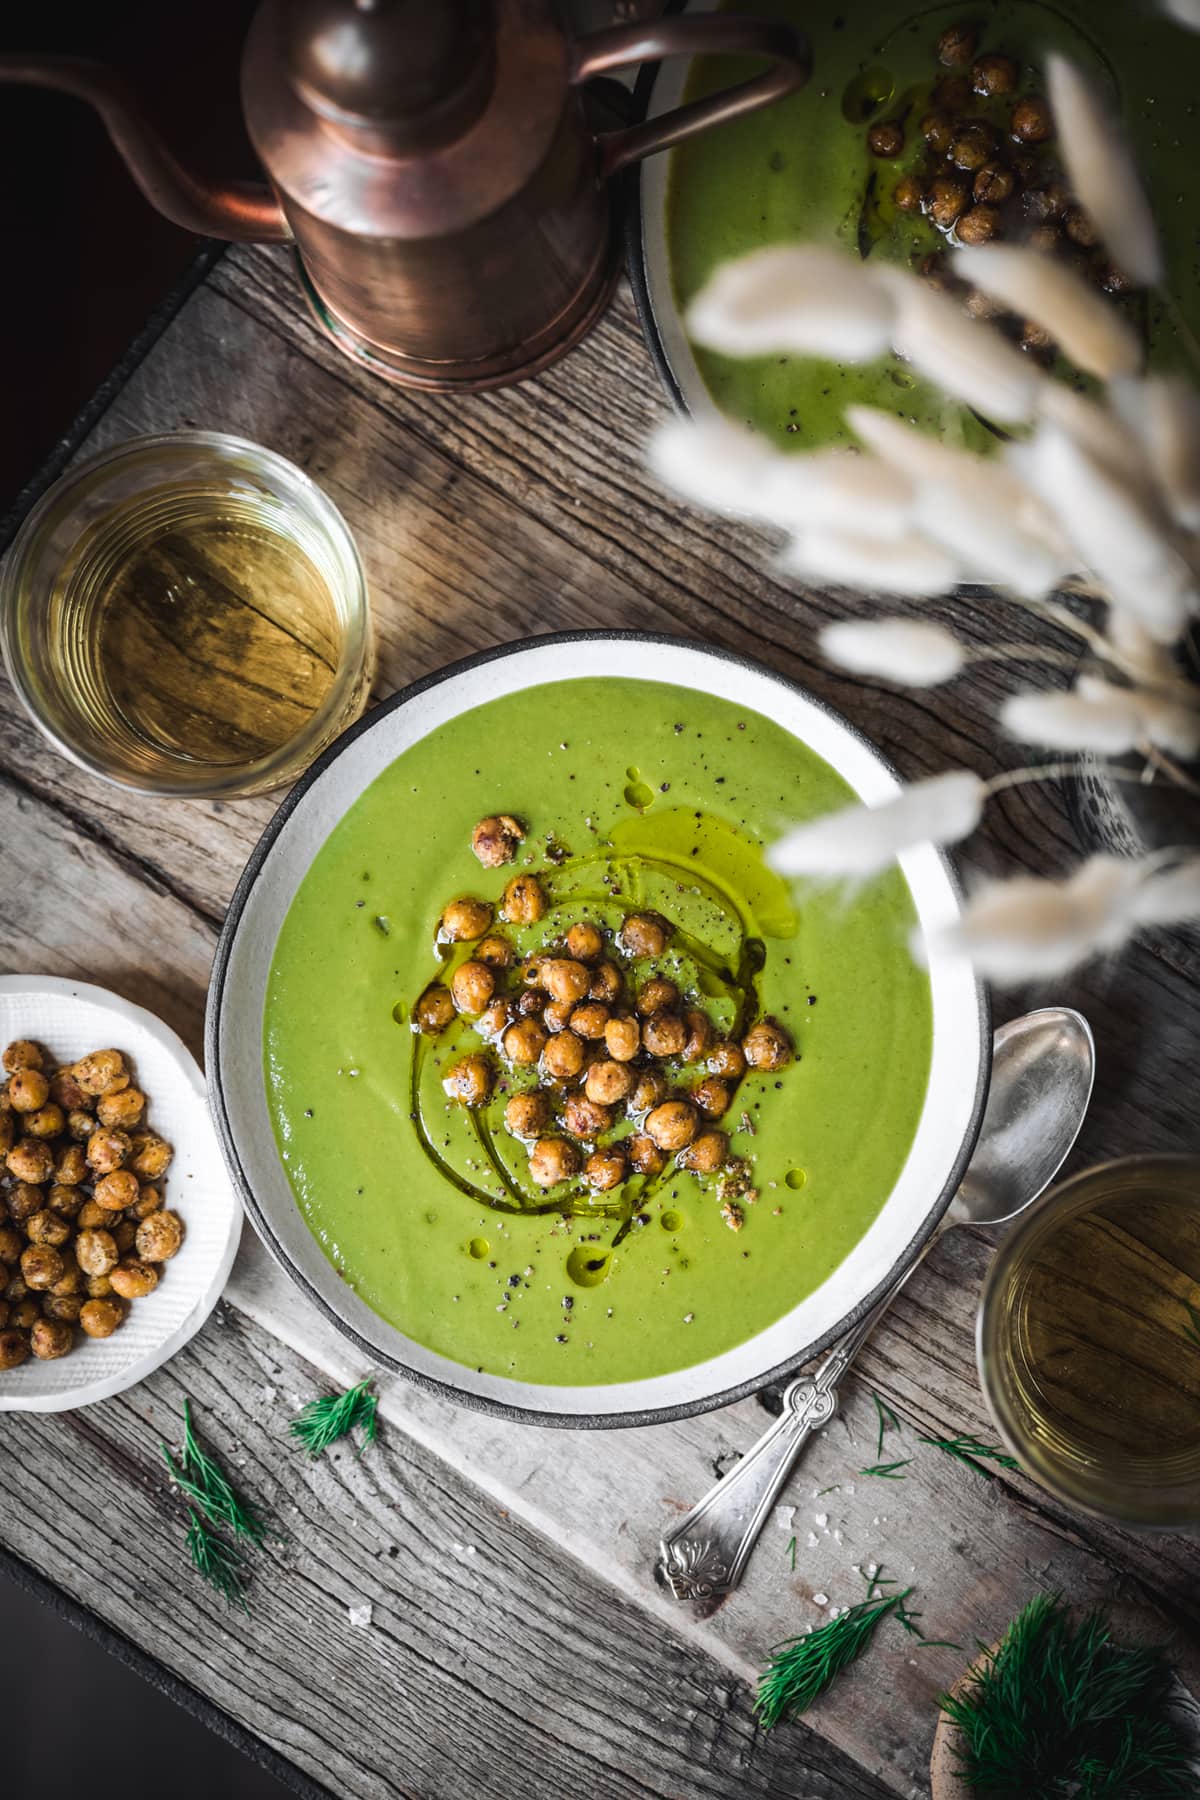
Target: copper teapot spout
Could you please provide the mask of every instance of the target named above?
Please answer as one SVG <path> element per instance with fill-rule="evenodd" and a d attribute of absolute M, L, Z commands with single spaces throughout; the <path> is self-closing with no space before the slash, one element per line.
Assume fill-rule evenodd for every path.
<path fill-rule="evenodd" d="M 293 235 L 277 198 L 265 183 L 233 182 L 220 186 L 205 182 L 185 169 L 146 120 L 126 83 L 115 71 L 81 58 L 0 54 L 0 81 L 45 87 L 85 100 L 95 108 L 138 187 L 153 206 L 173 223 L 192 233 L 235 241 L 283 242 Z"/>
<path fill-rule="evenodd" d="M 31 83 L 75 95 L 96 107 L 143 194 L 168 218 L 192 232 L 239 241 L 294 242 L 299 279 L 316 321 L 343 353 L 400 385 L 465 391 L 502 385 L 546 367 L 579 340 L 603 312 L 622 262 L 617 199 L 609 176 L 644 156 L 779 99 L 805 85 L 812 66 L 807 40 L 789 25 L 725 12 L 690 13 L 568 40 L 552 0 L 277 0 L 263 0 L 250 28 L 241 70 L 246 127 L 271 184 L 208 184 L 186 170 L 147 123 L 118 75 L 86 61 L 51 56 L 0 55 L 0 81 Z M 768 66 L 748 79 L 625 129 L 596 132 L 582 89 L 594 76 L 652 59 L 708 53 L 746 55 Z"/>

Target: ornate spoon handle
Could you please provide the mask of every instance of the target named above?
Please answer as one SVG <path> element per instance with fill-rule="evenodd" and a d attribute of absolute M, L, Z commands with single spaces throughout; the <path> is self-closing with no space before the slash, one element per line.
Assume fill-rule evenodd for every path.
<path fill-rule="evenodd" d="M 661 1566 L 676 1598 L 694 1600 L 729 1592 L 738 1584 L 767 1515 L 810 1434 L 835 1416 L 838 1384 L 861 1347 L 916 1266 L 915 1262 L 865 1317 L 841 1339 L 813 1376 L 795 1380 L 783 1393 L 783 1411 L 744 1457 L 660 1541 Z"/>

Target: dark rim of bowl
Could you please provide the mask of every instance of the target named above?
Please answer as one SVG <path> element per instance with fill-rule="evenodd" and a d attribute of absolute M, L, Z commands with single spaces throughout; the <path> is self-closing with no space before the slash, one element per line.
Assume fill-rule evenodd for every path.
<path fill-rule="evenodd" d="M 761 662 L 717 646 L 669 634 L 597 629 L 538 635 L 493 646 L 446 665 L 399 691 L 348 728 L 309 768 L 282 801 L 253 850 L 232 897 L 215 953 L 206 1010 L 205 1057 L 211 1111 L 225 1161 L 256 1230 L 295 1285 L 369 1360 L 459 1404 L 521 1423 L 582 1429 L 611 1428 L 668 1422 L 710 1411 L 748 1397 L 791 1376 L 859 1322 L 917 1257 L 951 1202 L 969 1162 L 983 1118 L 992 1061 L 990 1000 L 985 986 L 975 980 L 981 1049 L 970 1122 L 942 1190 L 884 1279 L 829 1330 L 775 1366 L 729 1388 L 686 1402 L 616 1412 L 568 1413 L 544 1411 L 473 1392 L 409 1366 L 352 1327 L 293 1262 L 254 1193 L 239 1156 L 226 1109 L 219 1052 L 220 1022 L 231 953 L 249 897 L 285 823 L 309 790 L 350 744 L 393 712 L 428 690 L 471 670 L 543 646 L 602 642 L 651 643 L 703 654 L 748 670 L 802 696 L 860 742 L 897 781 L 899 773 L 855 725 L 814 695 Z M 939 849 L 938 856 L 957 896 L 963 891 L 951 859 Z"/>
<path fill-rule="evenodd" d="M 626 212 L 626 262 L 632 292 L 644 340 L 662 385 L 673 406 L 683 414 L 689 411 L 682 389 L 667 355 L 650 295 L 644 244 L 643 162 L 633 173 L 636 178 L 630 181 Z M 662 62 L 648 62 L 641 65 L 634 86 L 631 112 L 633 119 L 642 120 L 647 115 Z M 669 0 L 663 11 L 667 15 L 685 10 L 686 0 Z"/>

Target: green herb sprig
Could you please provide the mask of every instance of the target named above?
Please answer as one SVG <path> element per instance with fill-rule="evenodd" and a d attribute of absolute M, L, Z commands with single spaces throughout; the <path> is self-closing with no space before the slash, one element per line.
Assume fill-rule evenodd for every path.
<path fill-rule="evenodd" d="M 184 1399 L 184 1433 L 179 1465 L 164 1442 L 159 1445 L 174 1482 L 212 1524 L 223 1525 L 233 1532 L 235 1539 L 243 1539 L 258 1547 L 265 1541 L 268 1529 L 251 1504 L 240 1496 L 217 1461 L 204 1450 L 196 1437 L 192 1421 L 189 1400 Z"/>
<path fill-rule="evenodd" d="M 912 1590 L 908 1588 L 903 1594 L 883 1596 L 861 1602 L 809 1633 L 779 1646 L 759 1679 L 755 1709 L 766 1729 L 803 1714 L 845 1668 L 855 1661 L 866 1650 L 881 1620 L 898 1607 Z"/>
<path fill-rule="evenodd" d="M 339 1395 L 321 1397 L 310 1401 L 292 1422 L 290 1428 L 291 1435 L 298 1439 L 311 1457 L 317 1457 L 333 1443 L 360 1427 L 363 1441 L 359 1454 L 377 1438 L 377 1397 L 370 1392 L 371 1382 L 367 1379 Z"/>
<path fill-rule="evenodd" d="M 897 1472 L 908 1466 L 913 1459 L 906 1458 L 889 1463 L 878 1463 L 859 1470 L 860 1476 L 869 1477 L 876 1477 L 895 1480 L 906 1478 Z"/>
<path fill-rule="evenodd" d="M 246 1590 L 249 1580 L 245 1556 L 236 1543 L 232 1543 L 211 1528 L 197 1512 L 188 1508 L 189 1523 L 186 1538 L 187 1551 L 196 1570 L 230 1605 L 248 1613 Z"/>
<path fill-rule="evenodd" d="M 992 1471 L 982 1465 L 987 1461 L 993 1462 L 999 1467 L 1014 1470 L 1020 1469 L 1017 1460 L 1002 1449 L 982 1442 L 972 1435 L 962 1434 L 953 1438 L 919 1437 L 918 1442 L 934 1447 L 955 1458 L 989 1481 L 994 1478 Z"/>
<path fill-rule="evenodd" d="M 1196 1344 L 1200 1345 L 1200 1309 L 1185 1301 L 1185 1309 L 1188 1314 L 1189 1322 L 1185 1330 L 1187 1336 Z"/>
<path fill-rule="evenodd" d="M 1102 1610 L 1096 1608 L 1076 1624 L 1060 1594 L 1038 1594 L 1013 1621 L 995 1652 L 986 1652 L 957 1695 L 943 1695 L 940 1704 L 957 1729 L 958 1776 L 965 1787 L 982 1794 L 1020 1795 L 1025 1800 L 1181 1800 L 1198 1792 L 1190 1751 L 1167 1707 L 1173 1680 L 1168 1660 L 1159 1648 L 1117 1646 Z"/>
<path fill-rule="evenodd" d="M 872 1391 L 872 1398 L 876 1409 L 878 1421 L 878 1434 L 876 1463 L 883 1461 L 883 1443 L 885 1432 L 890 1429 L 900 1430 L 900 1422 L 892 1408 L 876 1393 Z"/>

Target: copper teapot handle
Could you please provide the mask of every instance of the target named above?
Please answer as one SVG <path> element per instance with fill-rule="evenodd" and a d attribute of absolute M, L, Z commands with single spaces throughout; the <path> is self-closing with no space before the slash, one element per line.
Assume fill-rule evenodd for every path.
<path fill-rule="evenodd" d="M 672 18 L 605 29 L 579 40 L 572 48 L 571 82 L 576 84 L 623 67 L 669 56 L 707 54 L 747 54 L 769 59 L 773 66 L 754 78 L 635 125 L 597 135 L 601 177 L 605 177 L 646 156 L 735 117 L 754 111 L 803 87 L 812 72 L 811 48 L 804 34 L 779 21 L 720 14 Z"/>

